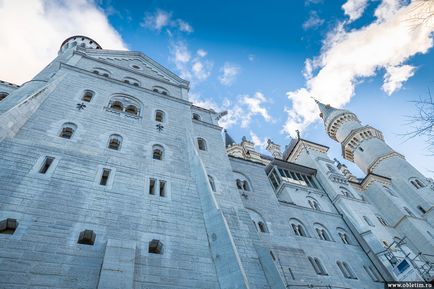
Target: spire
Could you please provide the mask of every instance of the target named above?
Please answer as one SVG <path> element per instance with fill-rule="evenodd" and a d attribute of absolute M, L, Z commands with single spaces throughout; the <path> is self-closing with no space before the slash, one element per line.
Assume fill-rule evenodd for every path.
<path fill-rule="evenodd" d="M 320 117 L 325 121 L 330 114 L 338 109 L 335 108 L 330 106 L 329 104 L 326 105 L 315 99 L 314 99 L 317 104 L 319 108 L 321 113 L 320 112 Z"/>
<path fill-rule="evenodd" d="M 236 144 L 236 143 L 233 139 L 228 133 L 226 129 L 224 130 L 225 138 L 225 146 L 227 147 L 231 145 Z"/>

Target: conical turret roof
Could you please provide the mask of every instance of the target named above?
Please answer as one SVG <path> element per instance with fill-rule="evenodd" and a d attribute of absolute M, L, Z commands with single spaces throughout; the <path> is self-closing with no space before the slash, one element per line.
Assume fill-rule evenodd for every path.
<path fill-rule="evenodd" d="M 232 137 L 228 134 L 227 130 L 224 130 L 225 138 L 225 146 L 227 147 L 231 145 L 236 144 L 236 143 Z"/>
<path fill-rule="evenodd" d="M 339 110 L 335 108 L 330 106 L 329 104 L 326 105 L 315 99 L 315 101 L 317 104 L 319 108 L 321 113 L 320 112 L 320 117 L 325 121 L 333 112 Z"/>

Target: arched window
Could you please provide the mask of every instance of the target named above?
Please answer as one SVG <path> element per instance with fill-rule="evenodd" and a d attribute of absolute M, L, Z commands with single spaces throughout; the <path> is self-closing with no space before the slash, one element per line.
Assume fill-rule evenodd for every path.
<path fill-rule="evenodd" d="M 105 77 L 109 77 L 110 76 L 110 72 L 108 70 L 101 68 L 94 68 L 93 71 L 94 74 L 101 75 Z"/>
<path fill-rule="evenodd" d="M 130 105 L 126 107 L 125 112 L 132 115 L 138 115 L 138 111 L 137 107 L 133 105 Z"/>
<path fill-rule="evenodd" d="M 164 122 L 164 115 L 165 115 L 163 111 L 159 110 L 158 109 L 155 113 L 155 121 L 160 122 Z"/>
<path fill-rule="evenodd" d="M 309 262 L 310 262 L 313 267 L 315 271 L 318 275 L 328 275 L 319 259 L 317 258 L 308 257 Z"/>
<path fill-rule="evenodd" d="M 201 119 L 200 115 L 196 113 L 193 113 L 192 117 L 195 121 L 196 120 L 200 121 Z"/>
<path fill-rule="evenodd" d="M 117 111 L 123 111 L 123 104 L 119 101 L 115 101 L 111 103 L 110 108 Z"/>
<path fill-rule="evenodd" d="M 213 192 L 216 192 L 216 187 L 214 179 L 212 176 L 208 175 L 208 178 L 210 186 Z"/>
<path fill-rule="evenodd" d="M 152 147 L 153 153 L 153 159 L 158 160 L 162 160 L 163 158 L 164 149 L 163 148 L 161 145 L 155 145 Z"/>
<path fill-rule="evenodd" d="M 318 236 L 321 240 L 332 241 L 332 240 L 328 231 L 325 227 L 319 224 L 317 224 L 315 225 L 315 229 L 316 231 Z"/>
<path fill-rule="evenodd" d="M 293 231 L 295 235 L 304 237 L 308 237 L 306 231 L 304 227 L 300 222 L 294 219 L 292 220 L 290 220 L 290 224 Z"/>
<path fill-rule="evenodd" d="M 414 217 L 414 215 L 412 211 L 406 207 L 404 207 L 404 209 L 408 214 L 409 215 Z"/>
<path fill-rule="evenodd" d="M 260 232 L 265 233 L 267 232 L 265 224 L 261 221 L 257 223 L 259 224 L 258 225 Z"/>
<path fill-rule="evenodd" d="M 340 232 L 338 233 L 341 239 L 344 244 L 350 244 L 348 235 L 345 233 Z"/>
<path fill-rule="evenodd" d="M 125 77 L 123 81 L 125 83 L 133 85 L 139 87 L 140 85 L 139 79 L 138 81 L 137 79 L 130 77 Z"/>
<path fill-rule="evenodd" d="M 0 92 L 0 101 L 4 100 L 9 94 L 5 92 Z"/>
<path fill-rule="evenodd" d="M 199 150 L 206 151 L 207 149 L 206 141 L 202 138 L 197 138 L 197 141 Z"/>
<path fill-rule="evenodd" d="M 122 142 L 122 137 L 120 135 L 114 134 L 109 137 L 108 148 L 111 149 L 116 150 L 120 150 Z"/>
<path fill-rule="evenodd" d="M 374 227 L 374 225 L 371 221 L 367 216 L 363 216 L 364 221 L 369 225 L 369 226 Z"/>
<path fill-rule="evenodd" d="M 66 139 L 71 139 L 77 127 L 75 124 L 71 123 L 66 123 L 62 125 L 62 128 L 60 132 L 59 136 Z"/>
<path fill-rule="evenodd" d="M 134 118 L 138 117 L 140 113 L 140 109 L 142 106 L 141 102 L 137 99 L 131 96 L 123 95 L 114 95 L 110 100 L 109 105 L 110 111 L 124 112 L 127 116 Z"/>
<path fill-rule="evenodd" d="M 82 97 L 82 101 L 89 102 L 91 101 L 94 95 L 94 93 L 93 92 L 89 90 L 85 90 L 83 95 Z"/>
<path fill-rule="evenodd" d="M 237 179 L 236 182 L 237 187 L 239 190 L 243 190 L 243 182 L 239 179 Z"/>
<path fill-rule="evenodd" d="M 319 210 L 320 212 L 321 208 L 319 204 L 316 200 L 312 199 L 309 199 L 308 202 L 310 207 L 315 210 Z"/>
<path fill-rule="evenodd" d="M 336 261 L 338 266 L 345 278 L 353 279 L 357 279 L 357 278 L 354 272 L 349 265 L 345 262 Z"/>
<path fill-rule="evenodd" d="M 412 178 L 411 180 L 410 178 L 410 183 L 417 189 L 419 189 L 425 187 L 425 184 L 423 182 L 416 178 Z"/>
<path fill-rule="evenodd" d="M 167 90 L 167 89 L 164 88 L 159 86 L 155 86 L 151 89 L 155 92 L 159 93 L 163 95 L 169 95 L 169 94 Z"/>
<path fill-rule="evenodd" d="M 248 212 L 254 224 L 257 231 L 263 233 L 267 233 L 268 231 L 267 226 L 265 221 L 259 213 L 253 210 L 249 209 L 247 209 Z"/>

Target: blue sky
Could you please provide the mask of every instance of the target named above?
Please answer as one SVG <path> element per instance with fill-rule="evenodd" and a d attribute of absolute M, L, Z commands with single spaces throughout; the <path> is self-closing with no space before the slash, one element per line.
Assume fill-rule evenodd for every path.
<path fill-rule="evenodd" d="M 356 113 L 361 121 L 382 130 L 387 142 L 430 178 L 434 176 L 434 156 L 427 149 L 426 138 L 418 138 L 405 141 L 404 133 L 411 130 L 406 117 L 415 113 L 415 106 L 410 102 L 426 95 L 428 88 L 434 89 L 434 59 L 432 38 L 434 29 L 432 21 L 422 27 L 412 22 L 411 12 L 419 8 L 409 1 L 391 0 L 358 0 L 336 1 L 315 0 L 279 1 L 178 1 L 174 0 L 136 1 L 91 0 L 59 1 L 32 0 L 28 1 L 6 1 L 0 8 L 0 26 L 17 23 L 13 35 L 6 30 L 0 31 L 0 36 L 11 44 L 0 43 L 0 51 L 15 53 L 17 58 L 0 56 L 0 61 L 10 74 L 0 74 L 0 79 L 19 83 L 24 81 L 20 60 L 25 70 L 34 74 L 55 56 L 55 50 L 45 52 L 47 46 L 57 48 L 61 41 L 72 34 L 83 34 L 92 37 L 106 49 L 127 49 L 142 52 L 191 82 L 190 94 L 192 102 L 219 110 L 229 110 L 229 115 L 223 123 L 237 142 L 244 136 L 255 141 L 258 150 L 265 151 L 261 145 L 269 138 L 285 147 L 297 128 L 301 131 L 302 137 L 329 146 L 331 157 L 342 160 L 339 144 L 329 139 L 317 117 L 318 113 L 310 95 L 332 105 L 349 109 Z M 49 28 L 44 39 L 33 39 L 33 45 L 42 47 L 20 55 L 16 49 L 23 49 L 34 35 Z M 354 174 L 363 176 L 356 167 L 349 165 Z M 21 69 L 13 78 L 11 72 L 15 66 Z M 41 63 L 32 63 L 31 59 L 39 59 Z"/>

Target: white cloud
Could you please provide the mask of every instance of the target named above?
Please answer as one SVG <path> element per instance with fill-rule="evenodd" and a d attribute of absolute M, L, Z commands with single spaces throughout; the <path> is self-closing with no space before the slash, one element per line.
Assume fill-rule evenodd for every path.
<path fill-rule="evenodd" d="M 198 94 L 193 92 L 189 94 L 190 99 L 195 105 L 209 109 L 212 109 L 218 112 L 226 111 L 229 113 L 219 120 L 219 125 L 227 129 L 237 124 L 244 128 L 248 127 L 254 117 L 259 116 L 268 122 L 274 122 L 274 119 L 270 115 L 268 111 L 263 105 L 269 101 L 261 92 L 256 92 L 253 96 L 245 95 L 240 96 L 233 102 L 226 98 L 223 100 L 222 104 L 217 104 L 214 100 L 204 99 Z"/>
<path fill-rule="evenodd" d="M 367 6 L 368 2 L 368 0 L 348 0 L 347 2 L 342 5 L 342 9 L 343 9 L 345 14 L 349 16 L 350 20 L 350 22 L 354 21 L 361 17 Z"/>
<path fill-rule="evenodd" d="M 265 149 L 267 146 L 267 142 L 269 138 L 267 137 L 261 138 L 256 134 L 252 131 L 250 131 L 250 135 L 251 139 L 255 146 L 260 147 L 261 150 L 265 150 Z"/>
<path fill-rule="evenodd" d="M 177 20 L 177 21 L 180 32 L 181 31 L 189 33 L 193 32 L 193 27 L 188 23 L 180 19 Z"/>
<path fill-rule="evenodd" d="M 171 14 L 173 13 L 158 9 L 153 13 L 146 14 L 141 26 L 153 30 L 160 32 L 163 28 L 173 28 L 183 32 L 189 33 L 193 32 L 193 28 L 190 24 L 185 21 L 181 19 L 173 19 Z"/>
<path fill-rule="evenodd" d="M 313 28 L 316 28 L 320 26 L 324 23 L 324 20 L 320 18 L 317 12 L 315 11 L 311 11 L 309 15 L 309 17 L 303 24 L 303 28 L 306 30 Z"/>
<path fill-rule="evenodd" d="M 55 58 L 62 42 L 67 38 L 74 35 L 85 35 L 95 40 L 105 49 L 118 49 L 123 50 L 127 49 L 117 31 L 110 25 L 106 16 L 92 1 L 80 0 L 73 1 L 15 0 L 0 1 L 0 40 L 0 61 L 1 65 L 0 74 L 0 79 L 20 84 L 29 80 L 51 61 Z"/>
<path fill-rule="evenodd" d="M 186 43 L 182 41 L 178 41 L 176 42 L 172 42 L 169 48 L 170 53 L 169 60 L 174 63 L 176 67 L 180 74 L 180 77 L 190 81 L 192 86 L 193 86 L 199 82 L 206 80 L 210 76 L 213 67 L 213 63 L 207 59 L 206 60 L 207 52 L 203 49 L 198 49 L 196 53 L 193 57 Z"/>
<path fill-rule="evenodd" d="M 222 85 L 228 86 L 232 85 L 240 71 L 240 67 L 237 65 L 230 63 L 226 62 L 220 70 L 222 74 L 219 76 L 219 80 Z"/>
<path fill-rule="evenodd" d="M 402 86 L 403 82 L 404 82 L 409 78 L 414 75 L 414 73 L 415 67 L 414 67 L 410 65 L 403 65 L 401 66 L 394 66 L 386 67 L 386 73 L 384 77 L 384 83 L 382 87 L 385 92 L 389 95 L 391 95 L 394 91 L 399 90 Z"/>
<path fill-rule="evenodd" d="M 305 87 L 286 93 L 293 106 L 285 110 L 288 115 L 288 119 L 282 131 L 294 135 L 296 129 L 302 130 L 318 118 L 318 110 L 315 103 L 308 97 L 312 96 L 323 102 L 340 108 L 349 102 L 354 93 L 356 84 L 362 79 L 376 75 L 383 67 L 387 71 L 384 80 L 383 90 L 389 94 L 399 89 L 406 80 L 413 75 L 414 71 L 412 67 L 405 64 L 408 59 L 418 53 L 426 53 L 433 45 L 432 33 L 434 29 L 433 18 L 421 24 L 420 16 L 428 10 L 433 11 L 434 1 L 416 1 L 406 6 L 402 6 L 392 14 L 383 12 L 384 7 L 391 7 L 393 1 L 384 0 L 376 10 L 377 19 L 364 27 L 355 30 L 345 31 L 344 24 L 340 23 L 325 40 L 320 56 L 306 62 L 305 73 L 307 78 Z"/>
<path fill-rule="evenodd" d="M 254 96 L 244 95 L 239 102 L 240 104 L 244 105 L 247 109 L 247 113 L 241 116 L 241 127 L 247 127 L 250 123 L 253 116 L 258 115 L 262 116 L 266 122 L 272 122 L 273 120 L 268 111 L 263 105 L 264 103 L 268 101 L 266 97 L 260 92 L 255 92 Z"/>

